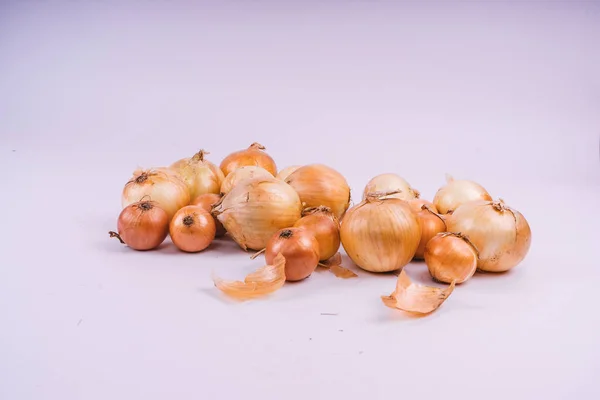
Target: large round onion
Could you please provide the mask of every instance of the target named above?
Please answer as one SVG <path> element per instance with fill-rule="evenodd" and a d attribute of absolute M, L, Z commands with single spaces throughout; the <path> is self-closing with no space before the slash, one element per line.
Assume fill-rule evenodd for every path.
<path fill-rule="evenodd" d="M 330 208 L 335 217 L 341 220 L 349 206 L 350 200 L 350 188 L 345 178 L 337 171 L 327 166 L 320 164 L 311 164 L 299 168 L 287 177 L 285 181 L 295 189 L 305 207 L 314 207 L 325 206 Z"/>
<path fill-rule="evenodd" d="M 349 209 L 341 223 L 340 235 L 342 244 L 346 252 L 355 264 L 365 270 L 373 272 L 387 272 L 397 270 L 409 263 L 414 256 L 419 244 L 421 236 L 421 226 L 418 218 L 405 201 L 393 198 L 381 199 L 374 199 L 369 197 L 357 205 Z"/>
<path fill-rule="evenodd" d="M 222 195 L 229 193 L 233 187 L 243 180 L 251 179 L 261 177 L 272 177 L 273 175 L 262 167 L 254 166 L 245 166 L 237 169 L 232 172 L 226 177 L 221 186 L 220 191 Z"/>
<path fill-rule="evenodd" d="M 190 203 L 190 195 L 187 187 L 183 180 L 176 174 L 165 169 L 150 169 L 146 170 L 136 170 L 131 178 L 125 185 L 123 189 L 121 202 L 123 208 L 131 204 L 145 200 L 149 200 L 154 202 L 167 213 L 169 221 L 179 209 Z"/>
<path fill-rule="evenodd" d="M 245 166 L 258 166 L 263 168 L 270 172 L 272 176 L 277 176 L 277 167 L 275 162 L 271 156 L 264 151 L 265 147 L 258 143 L 252 143 L 247 149 L 236 151 L 230 154 L 223 159 L 220 165 L 220 167 L 225 177 L 238 168 Z"/>
<path fill-rule="evenodd" d="M 268 242 L 275 232 L 283 228 L 292 227 L 301 216 L 302 206 L 299 196 L 293 188 L 284 182 L 273 177 L 260 177 L 240 182 L 213 207 L 212 211 L 222 223 L 229 234 L 244 250 L 248 249 L 259 250 L 265 248 Z"/>
<path fill-rule="evenodd" d="M 456 180 L 448 174 L 446 177 L 447 183 L 437 191 L 434 197 L 433 202 L 435 206 L 440 214 L 447 214 L 451 213 L 462 204 L 472 201 L 483 200 L 492 200 L 492 198 L 485 188 L 475 182 L 468 180 Z"/>
<path fill-rule="evenodd" d="M 380 197 L 383 198 L 396 198 L 404 200 L 410 200 L 419 198 L 420 194 L 419 191 L 411 187 L 409 183 L 402 177 L 394 173 L 386 173 L 375 176 L 368 182 L 363 192 L 363 201 L 368 195 L 383 192 L 399 192 Z"/>
<path fill-rule="evenodd" d="M 210 193 L 219 194 L 221 186 L 224 179 L 224 175 L 219 167 L 213 163 L 205 159 L 204 156 L 209 153 L 201 149 L 198 153 L 191 157 L 182 159 L 172 164 L 169 168 L 178 173 L 186 184 L 190 193 L 190 198 L 193 199 L 203 194 Z"/>
<path fill-rule="evenodd" d="M 489 272 L 501 272 L 506 271 L 518 265 L 525 257 L 529 250 L 531 242 L 531 232 L 529 224 L 521 213 L 507 206 L 501 201 L 488 201 L 480 200 L 460 205 L 446 220 L 448 232 L 459 232 L 468 237 L 479 252 L 478 269 Z"/>

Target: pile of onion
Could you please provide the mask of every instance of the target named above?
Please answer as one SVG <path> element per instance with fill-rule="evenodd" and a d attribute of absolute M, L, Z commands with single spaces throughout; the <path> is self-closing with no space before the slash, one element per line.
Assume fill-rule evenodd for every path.
<path fill-rule="evenodd" d="M 238 168 L 245 166 L 259 166 L 270 172 L 272 176 L 277 176 L 277 167 L 275 162 L 271 156 L 263 150 L 267 149 L 260 144 L 255 142 L 250 145 L 247 149 L 236 151 L 230 154 L 223 159 L 220 165 L 220 167 L 225 177 Z"/>
<path fill-rule="evenodd" d="M 190 195 L 190 199 L 195 199 L 197 196 L 208 193 L 219 193 L 224 176 L 220 168 L 213 163 L 205 159 L 205 155 L 209 153 L 204 150 L 201 150 L 192 157 L 182 159 L 172 164 L 169 168 L 178 173 L 188 188 Z"/>
<path fill-rule="evenodd" d="M 507 206 L 502 200 L 496 201 L 490 201 L 480 200 L 460 205 L 446 220 L 448 231 L 461 233 L 467 236 L 479 252 L 478 269 L 487 272 L 503 272 L 511 269 L 518 265 L 525 257 L 529 250 L 531 242 L 531 232 L 529 224 L 523 215 L 516 210 Z"/>
<path fill-rule="evenodd" d="M 419 191 L 411 187 L 409 183 L 405 179 L 398 175 L 393 173 L 385 173 L 376 176 L 369 181 L 363 191 L 363 200 L 365 200 L 369 194 L 388 192 L 392 192 L 394 193 L 383 197 L 385 198 L 395 198 L 403 200 L 419 199 L 420 195 Z"/>
<path fill-rule="evenodd" d="M 169 223 L 168 214 L 158 206 L 156 202 L 148 201 L 141 201 L 126 206 L 121 212 L 118 218 L 117 227 L 117 232 L 109 232 L 110 236 L 118 238 L 123 243 L 135 250 L 150 250 L 159 246 L 167 237 L 169 230 Z"/>
<path fill-rule="evenodd" d="M 285 181 L 298 193 L 303 204 L 307 207 L 314 207 L 325 206 L 330 208 L 335 217 L 341 220 L 349 206 L 350 202 L 350 188 L 344 176 L 332 168 L 321 164 L 311 164 L 299 168 L 289 175 Z"/>
<path fill-rule="evenodd" d="M 475 182 L 468 180 L 456 180 L 451 176 L 446 174 L 446 179 L 447 183 L 437 191 L 434 197 L 433 202 L 435 206 L 440 214 L 451 214 L 458 207 L 462 204 L 479 200 L 492 200 L 492 198 L 485 188 Z"/>

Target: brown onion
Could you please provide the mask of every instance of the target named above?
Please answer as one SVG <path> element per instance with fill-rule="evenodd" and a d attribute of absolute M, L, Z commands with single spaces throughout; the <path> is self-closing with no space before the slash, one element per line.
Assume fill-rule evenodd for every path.
<path fill-rule="evenodd" d="M 255 142 L 246 149 L 234 152 L 225 157 L 221 162 L 220 167 L 223 173 L 226 177 L 237 168 L 244 166 L 259 166 L 270 172 L 274 178 L 277 174 L 277 169 L 276 164 L 272 157 L 264 151 L 266 148 L 260 144 Z"/>
<path fill-rule="evenodd" d="M 421 211 L 416 215 L 419 217 L 421 228 L 421 237 L 419 245 L 415 253 L 414 259 L 423 259 L 424 257 L 426 245 L 431 239 L 439 233 L 446 231 L 446 225 L 444 219 L 424 204 Z"/>
<path fill-rule="evenodd" d="M 286 228 L 275 233 L 267 245 L 265 251 L 265 259 L 268 264 L 272 264 L 278 253 L 281 253 L 285 259 L 285 273 L 287 281 L 297 281 L 302 280 L 310 276 L 317 267 L 319 260 L 319 244 L 313 235 L 306 230 L 299 228 Z"/>
<path fill-rule="evenodd" d="M 328 207 L 321 206 L 321 207 L 308 208 L 302 211 L 303 217 L 294 224 L 294 227 L 303 228 L 309 231 L 315 238 L 319 244 L 319 260 L 327 260 L 334 256 L 338 251 L 340 244 L 339 222 Z"/>
<path fill-rule="evenodd" d="M 212 206 L 220 201 L 222 197 L 220 194 L 208 193 L 197 197 L 192 201 L 191 205 L 199 206 L 209 213 L 211 214 Z M 216 228 L 216 237 L 221 237 L 225 235 L 226 231 L 222 223 L 218 219 L 213 216 L 215 222 Z"/>
<path fill-rule="evenodd" d="M 169 223 L 168 214 L 154 202 L 150 201 L 141 201 L 126 206 L 121 212 L 118 218 L 117 229 L 118 233 L 113 231 L 109 232 L 110 236 L 118 238 L 123 243 L 136 250 L 150 250 L 159 246 L 167 238 L 169 227 Z"/>
<path fill-rule="evenodd" d="M 477 269 L 478 255 L 478 251 L 466 236 L 460 233 L 444 232 L 436 235 L 427 243 L 424 254 L 425 262 L 432 277 L 439 282 L 450 283 L 454 281 L 458 284 L 462 283 L 471 278 Z"/>
<path fill-rule="evenodd" d="M 172 240 L 176 247 L 181 250 L 187 252 L 198 252 L 207 248 L 215 238 L 216 228 L 213 217 L 203 207 L 189 205 L 179 210 L 170 222 L 169 231 Z"/>
<path fill-rule="evenodd" d="M 433 203 L 427 200 L 419 198 L 415 198 L 417 199 L 413 199 L 407 200 L 407 202 L 413 211 L 417 214 L 419 214 L 422 210 L 422 206 L 424 205 L 428 206 L 430 210 L 436 213 L 437 213 L 437 209 Z"/>

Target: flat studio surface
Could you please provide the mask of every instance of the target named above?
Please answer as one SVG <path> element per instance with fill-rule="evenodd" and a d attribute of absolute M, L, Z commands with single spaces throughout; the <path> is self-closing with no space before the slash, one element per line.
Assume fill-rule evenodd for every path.
<path fill-rule="evenodd" d="M 5 399 L 325 399 L 426 398 L 497 399 L 598 399 L 600 391 L 594 381 L 600 370 L 600 316 L 598 312 L 597 207 L 600 202 L 599 136 L 600 7 L 592 2 L 458 2 L 453 5 L 346 1 L 305 3 L 232 2 L 214 6 L 169 2 L 4 2 L 0 14 L 0 163 L 3 170 L 0 258 L 0 398 Z M 506 274 L 478 274 L 460 286 L 436 312 L 419 319 L 385 307 L 380 297 L 393 292 L 397 276 L 366 273 L 342 258 L 359 277 L 344 280 L 320 270 L 303 282 L 288 284 L 268 298 L 236 304 L 213 287 L 212 274 L 235 279 L 264 264 L 262 256 L 253 260 L 230 240 L 218 240 L 200 254 L 178 252 L 168 239 L 157 251 L 137 252 L 108 237 L 121 210 L 120 193 L 135 168 L 164 166 L 205 148 L 214 163 L 256 141 L 264 145 L 279 167 L 322 162 L 341 172 L 351 185 L 353 204 L 358 203 L 367 180 L 380 173 L 395 171 L 431 201 L 447 174 L 475 181 L 525 215 L 532 228 L 531 251 L 520 265 Z M 432 284 L 425 265 L 412 262 L 405 270 L 416 282 Z"/>

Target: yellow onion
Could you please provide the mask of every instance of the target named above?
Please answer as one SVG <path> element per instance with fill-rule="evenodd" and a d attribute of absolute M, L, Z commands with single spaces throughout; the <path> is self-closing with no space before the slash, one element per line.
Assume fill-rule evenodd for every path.
<path fill-rule="evenodd" d="M 398 175 L 393 173 L 385 173 L 376 176 L 368 182 L 363 192 L 363 201 L 369 194 L 381 192 L 395 192 L 392 194 L 385 196 L 385 198 L 397 198 L 403 200 L 409 200 L 419 198 L 420 194 L 418 190 L 414 189 L 410 185 L 405 179 Z"/>
<path fill-rule="evenodd" d="M 233 152 L 223 159 L 220 165 L 220 167 L 225 177 L 238 168 L 245 166 L 258 166 L 263 168 L 270 172 L 274 177 L 277 173 L 277 169 L 276 164 L 272 157 L 264 151 L 266 148 L 260 144 L 255 142 L 246 149 Z"/>
<path fill-rule="evenodd" d="M 485 188 L 475 182 L 468 180 L 456 180 L 451 176 L 447 174 L 446 179 L 447 183 L 437 191 L 434 197 L 433 202 L 440 214 L 448 214 L 453 212 L 460 205 L 471 201 L 484 200 L 492 200 L 492 198 Z"/>
<path fill-rule="evenodd" d="M 438 212 L 434 204 L 431 202 L 427 200 L 419 198 L 414 198 L 416 199 L 407 200 L 407 202 L 413 211 L 414 212 L 418 214 L 419 213 L 423 210 L 423 206 L 426 205 L 429 209 L 431 211 L 435 213 L 437 213 Z"/>
<path fill-rule="evenodd" d="M 242 249 L 262 250 L 276 231 L 292 226 L 301 216 L 302 206 L 299 196 L 291 186 L 273 177 L 266 177 L 243 181 L 238 184 L 226 195 L 222 197 L 221 201 L 213 206 L 212 212 L 224 226 L 230 236 L 239 244 Z"/>
<path fill-rule="evenodd" d="M 265 251 L 265 259 L 268 264 L 273 264 L 275 259 L 278 254 L 282 254 L 285 258 L 285 275 L 287 281 L 299 281 L 305 279 L 311 275 L 317 267 L 319 260 L 319 243 L 309 231 L 299 228 L 286 228 L 276 232 L 267 244 Z"/>
<path fill-rule="evenodd" d="M 477 269 L 478 255 L 478 251 L 466 236 L 460 233 L 448 232 L 437 233 L 427 244 L 424 253 L 425 262 L 432 277 L 439 282 L 450 283 L 454 281 L 458 284 L 462 283 L 471 278 Z"/>
<path fill-rule="evenodd" d="M 290 175 L 294 172 L 299 168 L 302 166 L 300 165 L 293 165 L 284 168 L 280 170 L 276 177 L 278 179 L 285 181 L 289 175 Z"/>
<path fill-rule="evenodd" d="M 290 175 L 285 181 L 295 189 L 305 207 L 315 207 L 324 206 L 329 207 L 338 220 L 342 218 L 349 206 L 350 200 L 350 188 L 345 178 L 337 171 L 327 166 L 320 164 L 311 164 L 299 168 Z"/>
<path fill-rule="evenodd" d="M 166 238 L 169 232 L 169 223 L 167 213 L 151 201 L 141 201 L 127 206 L 121 212 L 118 219 L 118 232 L 110 231 L 109 233 L 110 237 L 116 237 L 121 243 L 126 244 L 131 248 L 137 250 L 150 250 L 159 246 Z"/>
<path fill-rule="evenodd" d="M 200 195 L 208 193 L 219 193 L 224 176 L 221 170 L 218 166 L 204 158 L 208 152 L 201 150 L 192 157 L 182 159 L 172 164 L 169 168 L 178 173 L 187 186 L 190 193 L 190 198 L 194 199 Z"/>
<path fill-rule="evenodd" d="M 241 181 L 254 178 L 273 177 L 273 175 L 268 171 L 261 167 L 255 166 L 245 166 L 237 169 L 232 172 L 226 177 L 221 186 L 220 191 L 222 195 L 229 193 L 234 186 Z"/>
<path fill-rule="evenodd" d="M 132 178 L 125 185 L 123 189 L 121 202 L 123 208 L 131 204 L 144 200 L 150 200 L 154 202 L 167 213 L 169 221 L 179 209 L 190 203 L 190 195 L 187 187 L 183 180 L 175 173 L 168 172 L 164 169 L 148 169 L 144 170 L 140 169 L 135 171 Z"/>
<path fill-rule="evenodd" d="M 419 244 L 421 236 L 421 229 L 419 219 L 404 200 L 393 198 L 379 198 L 375 196 L 386 195 L 386 192 L 381 194 L 373 193 L 360 203 L 349 209 L 341 223 L 340 235 L 342 245 L 352 261 L 362 269 L 373 272 L 387 272 L 397 270 L 409 263 L 414 256 Z"/>
<path fill-rule="evenodd" d="M 453 232 L 460 232 L 468 237 L 479 252 L 478 270 L 490 272 L 501 272 L 509 270 L 518 265 L 525 257 L 529 250 L 531 242 L 531 229 L 525 217 L 518 211 L 507 206 L 502 200 L 496 201 L 490 201 L 480 200 L 460 205 L 446 220 L 447 230 Z"/>
<path fill-rule="evenodd" d="M 439 233 L 446 231 L 446 225 L 444 219 L 432 210 L 425 204 L 424 204 L 421 211 L 417 215 L 420 221 L 421 229 L 421 237 L 419 245 L 415 253 L 415 259 L 424 259 L 425 249 L 428 242 Z"/>
<path fill-rule="evenodd" d="M 204 250 L 211 244 L 215 237 L 216 231 L 216 227 L 213 216 L 201 206 L 193 205 L 188 205 L 177 212 L 171 221 L 169 227 L 169 231 L 173 244 L 179 249 L 186 252 L 199 252 Z"/>
<path fill-rule="evenodd" d="M 327 260 L 334 256 L 338 251 L 340 244 L 339 222 L 328 207 L 320 206 L 322 207 L 314 207 L 303 210 L 302 216 L 294 225 L 294 227 L 303 228 L 311 233 L 315 238 L 319 244 L 319 261 Z"/>

